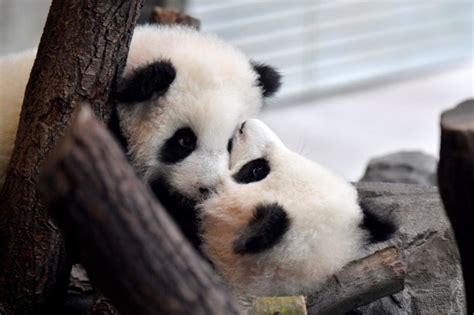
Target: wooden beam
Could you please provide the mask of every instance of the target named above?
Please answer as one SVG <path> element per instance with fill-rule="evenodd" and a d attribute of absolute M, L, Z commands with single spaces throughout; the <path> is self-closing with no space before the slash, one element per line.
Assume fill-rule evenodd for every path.
<path fill-rule="evenodd" d="M 107 103 L 114 78 L 120 73 L 125 65 L 131 35 L 143 0 L 118 1 L 100 0 L 53 0 L 26 90 L 14 148 L 3 189 L 0 195 L 0 240 L 2 244 L 0 263 L 0 313 L 6 314 L 56 313 L 61 306 L 68 282 L 71 263 L 66 254 L 60 234 L 56 227 L 50 223 L 46 209 L 40 201 L 36 188 L 39 171 L 50 151 L 69 123 L 78 102 L 86 100 L 93 106 L 93 111 L 104 121 L 110 116 L 111 108 Z"/>
<path fill-rule="evenodd" d="M 353 262 L 349 264 L 330 278 L 327 281 L 320 289 L 309 296 L 307 300 L 308 314 L 313 315 L 318 315 L 343 314 L 358 307 L 369 303 L 378 299 L 398 292 L 402 290 L 404 286 L 405 268 L 399 249 L 395 247 L 388 247 L 362 259 Z"/>
<path fill-rule="evenodd" d="M 467 314 L 474 314 L 474 230 L 474 100 L 467 100 L 456 107 L 443 113 L 441 117 L 441 136 L 440 159 L 438 169 L 438 185 L 446 212 L 452 224 L 461 257 L 466 294 L 467 308 Z"/>
<path fill-rule="evenodd" d="M 118 145 L 104 127 L 95 120 L 89 110 L 83 109 L 56 152 L 47 164 L 42 175 L 40 188 L 58 224 L 64 233 L 67 245 L 79 256 L 92 281 L 111 301 L 121 314 L 238 314 L 237 310 L 223 285 L 211 268 L 192 247 L 163 208 L 156 202 L 151 191 L 135 174 Z"/>

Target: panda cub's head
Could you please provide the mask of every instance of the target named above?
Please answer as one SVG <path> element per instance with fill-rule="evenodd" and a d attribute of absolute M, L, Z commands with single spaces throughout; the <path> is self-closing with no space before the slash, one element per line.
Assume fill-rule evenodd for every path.
<path fill-rule="evenodd" d="M 366 225 L 365 215 L 358 204 L 357 193 L 352 185 L 315 163 L 288 150 L 270 129 L 260 121 L 252 119 L 242 124 L 233 137 L 230 164 L 231 175 L 216 194 L 202 204 L 201 236 L 203 240 L 203 250 L 232 288 L 241 294 L 262 296 L 302 294 L 312 290 L 325 279 L 349 262 L 362 255 L 364 246 L 369 242 L 386 239 L 395 229 L 394 224 L 370 214 L 371 224 Z M 371 228 L 375 226 L 378 233 L 372 234 Z"/>
<path fill-rule="evenodd" d="M 280 84 L 278 73 L 269 66 L 251 63 L 240 51 L 210 35 L 189 28 L 174 26 L 145 25 L 136 27 L 131 43 L 127 63 L 123 77 L 118 80 L 115 95 L 119 103 L 117 110 L 119 125 L 131 162 L 138 173 L 158 191 L 168 190 L 189 200 L 200 200 L 207 196 L 217 185 L 228 166 L 228 156 L 227 147 L 234 130 L 241 122 L 256 114 L 262 105 L 262 99 L 275 93 Z"/>
<path fill-rule="evenodd" d="M 160 201 L 190 241 L 198 248 L 200 240 L 197 236 L 196 202 L 205 199 L 220 182 L 228 167 L 229 154 L 227 149 L 234 131 L 240 123 L 256 114 L 262 105 L 264 98 L 273 95 L 280 87 L 280 76 L 274 69 L 266 65 L 253 63 L 238 50 L 213 36 L 189 28 L 174 26 L 143 25 L 136 28 L 132 38 L 124 74 L 118 80 L 115 93 L 118 105 L 111 120 L 111 128 L 126 148 L 130 161 L 139 175 L 149 184 Z"/>

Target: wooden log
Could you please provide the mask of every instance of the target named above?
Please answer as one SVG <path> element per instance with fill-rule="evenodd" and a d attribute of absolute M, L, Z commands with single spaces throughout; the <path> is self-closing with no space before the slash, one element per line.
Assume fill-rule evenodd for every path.
<path fill-rule="evenodd" d="M 287 297 L 266 297 L 258 298 L 255 300 L 249 313 L 249 315 L 272 315 L 276 314 L 281 315 L 307 315 L 306 304 L 306 299 L 302 296 L 289 296 Z"/>
<path fill-rule="evenodd" d="M 175 10 L 162 8 L 156 5 L 153 9 L 152 14 L 149 20 L 149 23 L 156 24 L 171 25 L 175 25 L 177 24 L 189 26 L 199 30 L 200 28 L 200 22 L 199 20 Z M 93 315 L 100 314 L 114 314 L 114 309 L 110 302 L 107 298 L 100 293 L 95 294 L 95 300 L 93 305 L 91 311 Z M 145 13 L 143 8 L 142 13 L 143 15 Z"/>
<path fill-rule="evenodd" d="M 181 233 L 173 221 L 156 201 L 148 187 L 138 179 L 123 153 L 107 130 L 96 121 L 88 110 L 82 110 L 55 155 L 51 157 L 43 172 L 40 188 L 56 219 L 65 234 L 67 246 L 77 252 L 92 281 L 111 301 L 121 314 L 231 314 L 236 314 L 237 310 L 225 289 L 211 268 L 195 251 Z"/>
<path fill-rule="evenodd" d="M 441 117 L 441 136 L 440 159 L 438 169 L 438 185 L 446 212 L 452 224 L 460 254 L 465 283 L 467 314 L 474 314 L 474 252 L 473 248 L 474 234 L 474 100 L 468 100 L 454 108 L 443 113 Z"/>
<path fill-rule="evenodd" d="M 86 100 L 91 104 L 94 111 L 102 120 L 110 117 L 111 109 L 107 102 L 114 78 L 121 72 L 125 64 L 133 28 L 143 0 L 120 1 L 98 0 L 53 0 L 27 87 L 14 148 L 4 186 L 0 196 L 0 225 L 2 248 L 0 262 L 0 313 L 28 314 L 33 313 L 54 313 L 60 307 L 66 290 L 71 264 L 66 256 L 61 237 L 56 227 L 50 223 L 46 210 L 39 200 L 36 187 L 39 170 L 56 141 L 69 124 L 70 118 L 78 102 Z"/>
<path fill-rule="evenodd" d="M 343 314 L 358 307 L 369 303 L 378 299 L 398 292 L 402 290 L 404 286 L 405 267 L 399 249 L 395 247 L 388 247 L 360 260 L 355 261 L 349 264 L 330 278 L 327 281 L 320 289 L 309 296 L 307 300 L 308 314 L 312 315 L 335 314 Z"/>
<path fill-rule="evenodd" d="M 192 17 L 171 9 L 166 9 L 156 6 L 154 9 L 149 21 L 150 23 L 168 25 L 173 25 L 178 24 L 188 26 L 200 30 L 200 21 Z"/>

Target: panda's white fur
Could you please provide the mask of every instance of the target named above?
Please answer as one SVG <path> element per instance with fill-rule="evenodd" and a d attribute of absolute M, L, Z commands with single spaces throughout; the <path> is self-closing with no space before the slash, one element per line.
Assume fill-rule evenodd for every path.
<path fill-rule="evenodd" d="M 128 149 L 132 162 L 137 170 L 146 180 L 156 176 L 164 176 L 172 187 L 189 198 L 197 197 L 199 187 L 212 187 L 216 185 L 228 165 L 227 143 L 238 123 L 256 114 L 262 104 L 262 90 L 256 83 L 258 78 L 247 57 L 233 47 L 211 35 L 198 32 L 188 28 L 174 27 L 159 27 L 148 25 L 137 27 L 131 43 L 125 75 L 130 75 L 137 68 L 148 62 L 158 60 L 170 60 L 176 71 L 176 78 L 164 96 L 132 107 L 126 104 L 118 107 L 121 128 L 130 145 Z M 156 154 L 166 139 L 170 138 L 179 126 L 189 126 L 197 136 L 198 140 L 196 150 L 178 165 L 161 163 Z"/>
<path fill-rule="evenodd" d="M 203 250 L 229 285 L 241 296 L 266 296 L 304 294 L 316 288 L 327 278 L 346 264 L 364 253 L 363 248 L 369 237 L 367 231 L 361 228 L 364 214 L 358 204 L 358 197 L 355 188 L 343 179 L 317 164 L 287 149 L 272 131 L 260 121 L 253 119 L 246 122 L 242 129 L 236 132 L 230 162 L 230 172 L 234 177 L 229 176 L 217 193 L 202 204 L 201 233 Z M 285 211 L 288 226 L 282 228 L 282 217 L 269 219 L 269 223 L 261 231 L 262 235 L 252 235 L 254 244 L 263 246 L 255 236 L 265 237 L 264 233 L 273 234 L 279 229 L 283 232 L 280 239 L 260 250 L 236 253 L 236 248 L 238 240 L 246 237 L 251 222 L 256 220 L 255 208 L 269 205 L 269 211 L 279 208 Z M 235 176 L 244 165 L 253 160 L 262 158 L 268 161 L 270 170 L 267 176 L 259 181 L 246 184 L 236 183 Z"/>
<path fill-rule="evenodd" d="M 21 53 L 0 58 L 0 191 L 6 176 L 6 169 L 9 162 L 15 140 L 25 87 L 26 86 L 36 53 L 36 50 L 31 50 Z"/>
<path fill-rule="evenodd" d="M 195 198 L 199 187 L 212 187 L 218 182 L 223 170 L 227 168 L 227 159 L 226 144 L 237 124 L 255 114 L 262 105 L 262 87 L 257 85 L 258 77 L 247 57 L 233 47 L 211 35 L 196 31 L 189 28 L 173 26 L 144 25 L 136 27 L 132 40 L 125 70 L 124 77 L 130 76 L 136 69 L 159 60 L 169 60 L 176 70 L 176 78 L 164 96 L 154 97 L 139 104 L 119 105 L 118 109 L 121 129 L 129 145 L 128 152 L 137 171 L 147 180 L 152 177 L 163 176 L 173 188 L 186 197 Z M 17 128 L 24 91 L 36 52 L 33 50 L 28 52 L 0 58 L 0 108 L 3 112 L 0 116 L 0 185 L 3 183 L 5 172 L 11 153 Z M 172 135 L 178 125 L 190 125 L 198 137 L 197 149 L 192 154 L 178 165 L 165 165 L 158 160 L 157 155 L 158 149 L 168 137 Z"/>

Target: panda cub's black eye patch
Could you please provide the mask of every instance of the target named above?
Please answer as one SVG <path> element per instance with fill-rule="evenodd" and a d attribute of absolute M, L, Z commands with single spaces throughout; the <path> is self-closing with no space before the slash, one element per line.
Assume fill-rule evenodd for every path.
<path fill-rule="evenodd" d="M 240 233 L 233 244 L 233 249 L 235 253 L 240 255 L 253 254 L 258 254 L 273 247 L 279 243 L 290 227 L 291 221 L 283 207 L 276 203 L 264 204 L 257 206 L 254 212 L 254 216 L 249 223 Z"/>
<path fill-rule="evenodd" d="M 260 158 L 251 161 L 245 164 L 237 173 L 232 176 L 238 183 L 245 184 L 256 182 L 263 180 L 270 172 L 270 167 L 268 161 L 262 158 Z"/>
<path fill-rule="evenodd" d="M 227 149 L 228 153 L 231 153 L 233 146 L 233 139 L 231 139 L 233 138 L 229 139 L 227 146 Z"/>
<path fill-rule="evenodd" d="M 172 164 L 177 163 L 181 161 L 193 152 L 196 146 L 197 138 L 193 131 L 188 127 L 177 130 L 172 137 L 167 140 L 164 145 L 160 151 L 159 156 L 161 161 L 168 164 Z"/>

